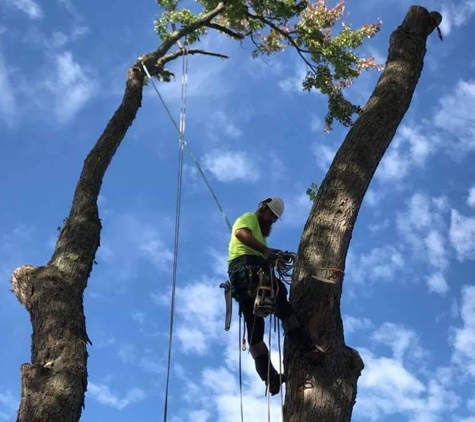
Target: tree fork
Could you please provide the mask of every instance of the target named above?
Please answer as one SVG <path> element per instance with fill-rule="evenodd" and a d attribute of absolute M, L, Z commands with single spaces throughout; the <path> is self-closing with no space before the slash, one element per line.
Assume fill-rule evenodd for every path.
<path fill-rule="evenodd" d="M 370 98 L 339 149 L 319 190 L 304 229 L 298 251 L 298 261 L 290 296 L 291 303 L 316 339 L 317 343 L 330 346 L 322 365 L 310 367 L 300 360 L 298 353 L 290 342 L 285 343 L 285 363 L 287 375 L 286 401 L 284 411 L 285 422 L 317 421 L 322 422 L 349 422 L 356 399 L 358 379 L 364 366 L 362 360 L 357 351 L 345 345 L 340 306 L 346 257 L 356 219 L 365 194 L 376 169 L 394 136 L 399 125 L 409 107 L 423 67 L 427 38 L 441 24 L 442 16 L 437 12 L 430 13 L 423 7 L 411 6 L 402 24 L 392 33 L 386 65 Z M 335 285 L 320 283 L 314 277 L 321 275 L 335 280 Z M 321 268 L 336 268 L 342 271 L 321 270 Z"/>
<path fill-rule="evenodd" d="M 24 265 L 16 269 L 11 277 L 12 289 L 18 300 L 29 312 L 33 330 L 31 363 L 23 364 L 21 368 L 21 400 L 17 418 L 17 422 L 78 422 L 84 406 L 84 398 L 87 387 L 87 344 L 89 340 L 87 335 L 83 305 L 83 294 L 93 266 L 95 255 L 100 244 L 101 223 L 97 204 L 97 200 L 105 173 L 141 106 L 143 86 L 146 76 L 142 65 L 146 64 L 152 76 L 162 75 L 164 64 L 180 56 L 182 51 L 167 54 L 177 41 L 196 30 L 205 26 L 225 8 L 224 3 L 218 3 L 215 9 L 201 16 L 189 25 L 176 31 L 154 52 L 144 55 L 128 70 L 125 91 L 120 105 L 109 121 L 106 128 L 86 158 L 74 195 L 69 216 L 65 219 L 52 256 L 47 265 L 36 268 L 30 265 Z M 204 54 L 225 58 L 225 56 L 200 50 L 189 50 L 188 54 Z"/>

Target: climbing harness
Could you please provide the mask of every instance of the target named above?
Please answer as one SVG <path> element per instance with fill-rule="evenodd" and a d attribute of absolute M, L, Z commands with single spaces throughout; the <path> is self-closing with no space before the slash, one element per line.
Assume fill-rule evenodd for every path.
<path fill-rule="evenodd" d="M 264 318 L 271 314 L 275 314 L 276 298 L 278 291 L 278 285 L 276 290 L 274 277 L 272 277 L 272 271 L 269 278 L 265 274 L 262 268 L 260 268 L 257 273 L 259 278 L 259 283 L 256 294 L 254 303 L 254 307 L 253 311 L 255 316 Z"/>

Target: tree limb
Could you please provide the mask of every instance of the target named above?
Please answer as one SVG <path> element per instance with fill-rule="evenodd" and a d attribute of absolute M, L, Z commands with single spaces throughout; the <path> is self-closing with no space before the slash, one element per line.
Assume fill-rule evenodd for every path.
<path fill-rule="evenodd" d="M 164 56 L 157 61 L 158 66 L 162 66 L 166 64 L 166 63 L 175 59 L 185 54 L 193 55 L 198 54 L 216 57 L 223 59 L 229 59 L 229 56 L 223 54 L 211 52 L 205 50 L 199 49 L 189 49 L 191 50 L 184 49 L 180 49 Z"/>
<path fill-rule="evenodd" d="M 314 65 L 305 57 L 303 53 L 309 51 L 305 50 L 302 50 L 295 41 L 290 35 L 291 34 L 283 30 L 278 26 L 264 17 L 258 15 L 254 15 L 249 12 L 246 12 L 247 16 L 252 19 L 259 20 L 273 29 L 285 38 L 296 50 L 299 55 L 310 69 L 311 69 L 316 75 L 317 71 Z"/>
<path fill-rule="evenodd" d="M 245 37 L 244 35 L 240 34 L 229 29 L 221 25 L 214 23 L 209 22 L 211 23 L 206 24 L 205 26 L 212 29 L 215 29 L 226 34 L 231 37 L 240 40 L 244 39 Z"/>
<path fill-rule="evenodd" d="M 226 7 L 224 2 L 220 2 L 214 9 L 198 18 L 197 20 L 186 26 L 174 31 L 168 39 L 164 41 L 158 49 L 151 53 L 141 56 L 133 67 L 135 67 L 142 70 L 142 62 L 149 70 L 151 75 L 155 76 L 160 72 L 160 68 L 156 66 L 159 59 L 164 57 L 171 47 L 182 38 L 190 34 L 196 30 L 205 26 L 211 22 L 211 20 L 221 13 Z"/>

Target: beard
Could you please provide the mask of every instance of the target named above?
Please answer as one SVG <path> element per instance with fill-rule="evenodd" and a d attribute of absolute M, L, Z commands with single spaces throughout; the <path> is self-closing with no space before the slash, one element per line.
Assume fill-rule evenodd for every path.
<path fill-rule="evenodd" d="M 266 238 L 269 236 L 272 230 L 272 223 L 262 223 L 260 224 L 261 228 L 262 235 Z"/>

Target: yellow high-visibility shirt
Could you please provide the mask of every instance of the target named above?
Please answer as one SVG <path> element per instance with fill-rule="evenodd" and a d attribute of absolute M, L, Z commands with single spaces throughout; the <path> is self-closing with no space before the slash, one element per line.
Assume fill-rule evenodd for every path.
<path fill-rule="evenodd" d="M 249 212 L 240 216 L 233 225 L 229 246 L 228 263 L 234 259 L 243 255 L 251 255 L 262 256 L 261 253 L 245 245 L 237 239 L 234 233 L 237 229 L 245 228 L 249 230 L 258 241 L 267 246 L 266 239 L 262 234 L 262 233 L 256 214 L 251 212 Z"/>

